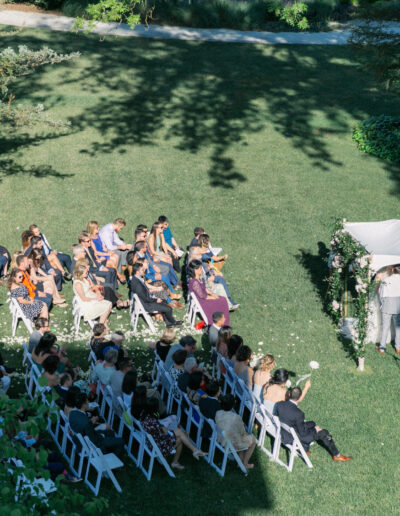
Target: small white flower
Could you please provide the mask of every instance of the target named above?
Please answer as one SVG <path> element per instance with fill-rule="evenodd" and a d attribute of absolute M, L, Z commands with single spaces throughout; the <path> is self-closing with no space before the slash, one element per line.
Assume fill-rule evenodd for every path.
<path fill-rule="evenodd" d="M 316 361 L 310 361 L 309 366 L 313 369 L 318 369 L 319 367 L 319 363 Z"/>
<path fill-rule="evenodd" d="M 291 381 L 289 380 L 287 380 L 286 385 L 289 389 L 291 386 Z"/>

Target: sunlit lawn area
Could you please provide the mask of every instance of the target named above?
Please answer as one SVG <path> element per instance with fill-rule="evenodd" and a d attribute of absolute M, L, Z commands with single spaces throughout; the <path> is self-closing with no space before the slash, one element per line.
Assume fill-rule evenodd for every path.
<path fill-rule="evenodd" d="M 88 37 L 28 30 L 0 41 L 2 46 L 25 44 L 35 49 L 47 44 L 59 52 L 81 51 L 83 57 L 71 63 L 48 67 L 19 81 L 16 90 L 18 101 L 44 104 L 54 118 L 71 119 L 71 131 L 57 134 L 38 127 L 0 136 L 1 242 L 12 252 L 20 247 L 20 234 L 30 223 L 40 224 L 54 248 L 68 252 L 89 219 L 104 224 L 121 215 L 128 221 L 123 236 L 131 242 L 136 223 L 150 224 L 162 213 L 169 216 L 174 234 L 181 246 L 189 244 L 194 226 L 204 226 L 215 244 L 230 255 L 224 272 L 240 309 L 233 314 L 231 325 L 255 351 L 274 353 L 278 365 L 301 375 L 310 372 L 309 362 L 316 359 L 321 367 L 312 374 L 312 388 L 302 405 L 307 417 L 331 432 L 341 452 L 355 457 L 349 464 L 335 464 L 319 446 L 312 447 L 312 471 L 298 459 L 291 474 L 256 451 L 254 470 L 246 478 L 232 465 L 223 480 L 208 466 L 184 454 L 185 470 L 173 481 L 158 467 L 150 484 L 126 458 L 127 469 L 118 475 L 124 487 L 120 496 L 104 481 L 100 495 L 110 498 L 109 514 L 176 514 L 285 515 L 398 514 L 397 486 L 399 479 L 397 422 L 399 363 L 392 349 L 384 356 L 377 356 L 371 344 L 366 355 L 366 372 L 358 373 L 321 305 L 325 293 L 326 257 L 333 217 L 342 216 L 353 222 L 398 218 L 399 168 L 358 152 L 350 136 L 356 122 L 373 114 L 400 114 L 399 100 L 375 89 L 371 80 L 359 71 L 347 47 L 233 45 L 147 40 Z M 6 303 L 0 307 L 2 351 L 15 366 L 21 363 L 21 339 L 11 340 L 11 320 Z M 51 325 L 56 333 L 71 326 L 71 285 L 64 288 L 70 306 L 66 309 L 54 308 Z M 68 344 L 74 363 L 87 370 L 87 338 Z M 128 315 L 119 313 L 111 317 L 111 327 L 129 329 Z M 136 351 L 138 364 L 145 370 L 152 354 Z M 133 350 L 146 350 L 145 340 L 130 338 L 128 346 Z M 26 329 L 20 324 L 16 337 L 26 337 Z M 12 393 L 22 392 L 24 384 L 14 385 Z M 1 301 L 6 302 L 6 287 L 1 288 Z"/>

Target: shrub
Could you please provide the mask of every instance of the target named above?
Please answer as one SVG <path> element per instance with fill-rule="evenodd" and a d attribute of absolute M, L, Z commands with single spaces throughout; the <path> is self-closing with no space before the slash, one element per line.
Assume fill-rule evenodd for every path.
<path fill-rule="evenodd" d="M 64 15 L 71 17 L 76 17 L 84 15 L 85 11 L 89 4 L 89 0 L 66 0 L 63 4 L 61 10 Z"/>
<path fill-rule="evenodd" d="M 358 148 L 362 151 L 390 161 L 400 162 L 400 117 L 396 117 L 382 115 L 373 117 L 359 123 L 355 128 L 353 134 L 353 140 L 357 142 Z"/>
<path fill-rule="evenodd" d="M 269 10 L 275 13 L 276 17 L 291 27 L 302 30 L 309 28 L 309 24 L 305 14 L 308 10 L 307 5 L 302 2 L 296 2 L 291 5 L 284 6 L 280 0 L 279 0 L 270 4 Z"/>

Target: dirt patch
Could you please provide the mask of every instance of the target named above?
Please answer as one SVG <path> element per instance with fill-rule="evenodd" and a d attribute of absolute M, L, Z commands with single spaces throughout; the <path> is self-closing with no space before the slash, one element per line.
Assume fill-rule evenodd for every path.
<path fill-rule="evenodd" d="M 16 3 L 6 3 L 2 0 L 0 0 L 0 9 L 16 11 L 27 12 L 37 13 L 44 14 L 50 14 L 54 15 L 63 16 L 63 12 L 56 10 L 46 10 L 32 5 Z"/>

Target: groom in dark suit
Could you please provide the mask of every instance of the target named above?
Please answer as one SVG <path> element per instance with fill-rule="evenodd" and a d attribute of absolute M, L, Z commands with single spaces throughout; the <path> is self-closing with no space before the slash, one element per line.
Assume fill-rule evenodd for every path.
<path fill-rule="evenodd" d="M 289 400 L 276 403 L 276 414 L 281 422 L 289 426 L 294 428 L 307 454 L 310 454 L 309 447 L 312 442 L 317 441 L 321 443 L 328 451 L 331 455 L 333 460 L 344 462 L 351 460 L 351 458 L 340 454 L 336 447 L 332 437 L 326 429 L 322 429 L 312 421 L 305 421 L 304 413 L 298 408 L 298 400 L 301 398 L 302 392 L 301 388 L 295 387 L 289 391 Z M 292 438 L 290 434 L 283 429 L 281 433 L 283 443 L 288 444 L 292 442 Z"/>
<path fill-rule="evenodd" d="M 145 267 L 143 262 L 137 262 L 132 266 L 131 292 L 138 296 L 145 310 L 150 313 L 153 312 L 161 313 L 165 322 L 167 327 L 174 327 L 182 325 L 182 321 L 176 321 L 173 316 L 171 307 L 166 302 L 151 295 L 147 287 L 143 278 L 145 273 Z"/>

